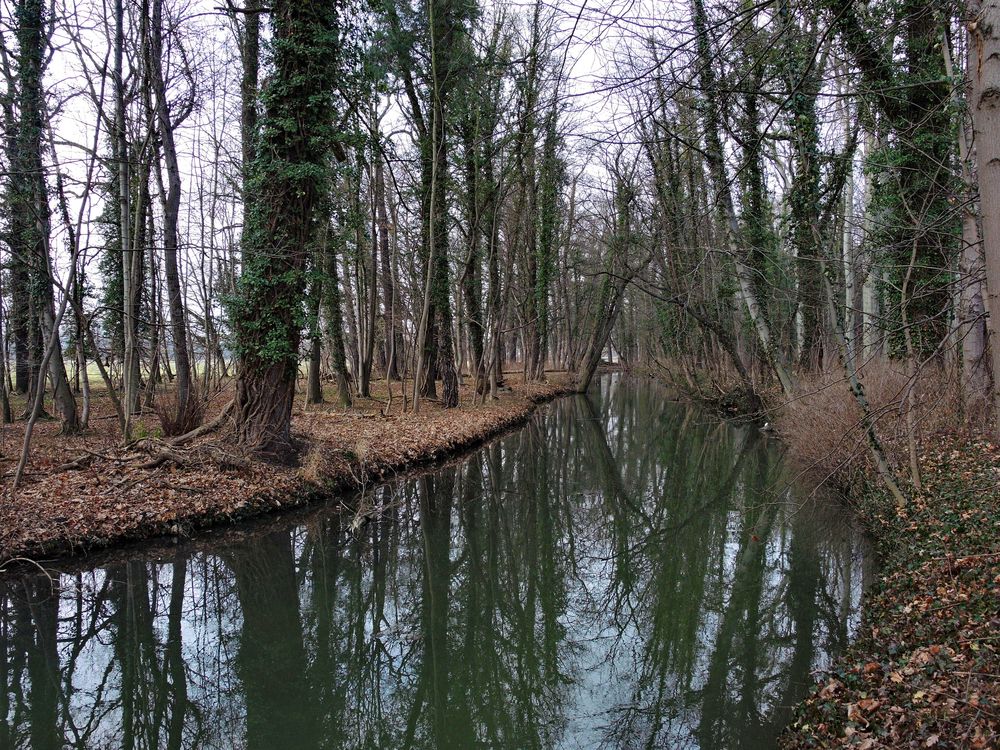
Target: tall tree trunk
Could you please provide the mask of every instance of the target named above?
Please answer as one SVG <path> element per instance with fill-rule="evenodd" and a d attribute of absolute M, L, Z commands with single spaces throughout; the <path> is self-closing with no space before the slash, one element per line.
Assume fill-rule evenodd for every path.
<path fill-rule="evenodd" d="M 432 240 L 436 246 L 434 262 L 432 270 L 433 282 L 434 308 L 437 316 L 436 331 L 437 369 L 442 381 L 441 403 L 447 408 L 457 407 L 459 402 L 458 381 L 455 354 L 448 251 L 449 247 L 448 236 L 449 229 L 446 179 L 448 159 L 444 106 L 440 105 L 441 111 L 436 119 L 440 124 L 437 152 L 436 180 L 438 184 L 434 194 L 435 207 L 432 219 L 434 229 Z"/>
<path fill-rule="evenodd" d="M 554 97 L 545 121 L 538 202 L 538 237 L 535 287 L 532 291 L 535 298 L 535 308 L 538 318 L 536 351 L 532 376 L 536 380 L 544 379 L 550 336 L 550 315 L 549 300 L 554 271 L 558 239 L 559 213 L 559 193 L 563 178 L 563 167 L 558 154 L 558 100 Z"/>
<path fill-rule="evenodd" d="M 331 226 L 322 249 L 325 276 L 323 302 L 326 309 L 327 335 L 330 342 L 330 350 L 337 384 L 338 400 L 343 408 L 351 407 L 352 399 L 344 337 L 344 326 L 338 269 L 337 249 L 342 248 L 342 243 L 335 234 L 337 230 Z"/>
<path fill-rule="evenodd" d="M 39 369 L 35 410 L 41 410 L 41 396 L 44 392 L 44 363 L 48 364 L 48 375 L 52 383 L 54 400 L 59 411 L 64 434 L 73 434 L 79 431 L 77 407 L 66 373 L 58 327 L 61 317 L 57 317 L 54 302 L 55 283 L 50 248 L 50 227 L 49 204 L 42 157 L 42 137 L 44 121 L 44 97 L 42 85 L 47 43 L 42 0 L 22 0 L 17 7 L 19 59 L 18 71 L 20 98 L 16 159 L 11 167 L 22 187 L 20 192 L 25 201 L 18 209 L 27 211 L 27 216 L 17 221 L 20 230 L 21 252 L 30 259 L 31 294 L 30 301 L 35 315 L 36 341 L 39 348 Z"/>
<path fill-rule="evenodd" d="M 458 11 L 452 0 L 429 0 L 427 21 L 430 40 L 429 99 L 429 119 L 425 115 L 413 87 L 408 56 L 403 65 L 404 81 L 417 126 L 421 153 L 421 187 L 422 255 L 424 259 L 424 301 L 417 337 L 415 377 L 414 410 L 419 409 L 419 396 L 432 397 L 435 387 L 435 373 L 442 378 L 442 404 L 448 408 L 458 406 L 458 380 L 456 366 L 449 275 L 449 229 L 447 196 L 448 154 L 448 105 L 450 92 L 456 86 L 458 74 L 454 61 L 459 25 L 455 16 Z"/>
<path fill-rule="evenodd" d="M 973 65 L 972 108 L 978 170 L 983 242 L 983 257 L 986 274 L 988 320 L 993 378 L 994 433 L 1000 436 L 1000 0 L 985 0 L 977 7 L 973 6 L 975 22 L 970 27 L 970 48 L 974 50 Z"/>
<path fill-rule="evenodd" d="M 132 189 L 129 148 L 126 126 L 126 107 L 123 63 L 125 27 L 123 0 L 114 0 L 113 84 L 114 106 L 114 127 L 111 135 L 113 160 L 116 166 L 116 187 L 118 206 L 118 231 L 122 257 L 123 308 L 122 312 L 123 338 L 123 436 L 126 441 L 131 440 L 131 419 L 138 406 L 139 386 L 139 359 L 137 330 L 141 259 L 141 251 L 136 251 L 132 243 L 132 231 L 130 198 Z"/>
<path fill-rule="evenodd" d="M 346 352 L 350 366 L 350 370 L 356 382 L 360 364 L 359 330 L 355 304 L 354 287 L 351 282 L 351 276 L 350 259 L 345 246 L 338 241 L 337 247 L 340 251 L 336 256 L 342 259 L 342 277 L 339 270 L 335 270 L 339 277 L 343 279 L 343 283 L 338 288 L 343 295 L 342 316 L 343 325 L 346 332 L 345 340 Z"/>
<path fill-rule="evenodd" d="M 8 370 L 9 362 L 6 349 L 6 340 L 3 334 L 3 314 L 2 305 L 0 305 L 0 410 L 0 419 L 2 419 L 2 424 L 10 424 L 13 420 L 13 416 L 9 394 L 9 381 Z"/>
<path fill-rule="evenodd" d="M 318 274 L 311 284 L 309 296 L 310 353 L 307 377 L 307 393 L 306 400 L 307 404 L 321 404 L 324 400 L 321 381 L 322 339 L 320 320 L 320 310 L 323 297 L 323 283 Z"/>
<path fill-rule="evenodd" d="M 304 278 L 308 257 L 318 238 L 317 208 L 327 184 L 332 105 L 329 98 L 339 49 L 335 48 L 337 4 L 302 3 L 297 0 L 276 0 L 272 8 L 274 51 L 272 76 L 259 134 L 260 156 L 253 163 L 243 246 L 243 271 L 231 314 L 240 364 L 236 392 L 237 435 L 241 444 L 261 454 L 284 458 L 292 451 L 291 418 L 300 344 Z"/>
<path fill-rule="evenodd" d="M 461 281 L 471 349 L 473 377 L 479 389 L 485 385 L 484 352 L 484 333 L 481 302 L 482 293 L 481 270 L 481 243 L 483 228 L 478 139 L 485 137 L 484 133 L 477 131 L 474 125 L 473 115 L 469 113 L 464 121 L 462 129 L 464 160 L 467 231 L 466 256 Z"/>
<path fill-rule="evenodd" d="M 414 350 L 414 410 L 419 411 L 420 398 L 436 398 L 436 358 L 437 350 L 434 270 L 437 250 L 433 242 L 435 234 L 432 226 L 435 201 L 435 191 L 439 189 L 436 178 L 435 146 L 431 134 L 423 134 L 421 149 L 421 221 L 422 229 L 420 255 L 423 267 L 423 298 L 421 304 Z M 436 126 L 432 132 L 438 132 Z"/>
<path fill-rule="evenodd" d="M 538 282 L 538 233 L 539 185 L 537 171 L 536 147 L 539 93 L 539 70 L 541 39 L 540 19 L 541 3 L 536 1 L 533 11 L 530 47 L 528 51 L 524 87 L 524 105 L 518 138 L 521 201 L 519 215 L 523 246 L 525 277 L 525 300 L 523 337 L 525 374 L 534 379 L 541 354 L 541 326 L 536 289 Z"/>
<path fill-rule="evenodd" d="M 486 203 L 486 215 L 488 219 L 488 256 L 487 260 L 488 272 L 487 317 L 489 324 L 489 347 L 486 355 L 489 361 L 487 376 L 489 380 L 489 390 L 491 397 L 496 398 L 498 386 L 503 383 L 502 329 L 503 321 L 502 287 L 500 257 L 501 248 L 500 237 L 501 211 L 498 186 L 495 178 L 492 158 L 484 164 L 483 177 L 488 187 L 488 195 Z"/>
<path fill-rule="evenodd" d="M 824 301 L 819 254 L 821 250 L 813 239 L 812 228 L 820 211 L 820 167 L 819 128 L 816 101 L 819 94 L 821 70 L 817 70 L 815 35 L 800 27 L 800 22 L 793 14 L 789 3 L 785 0 L 779 7 L 787 41 L 789 61 L 786 65 L 785 84 L 789 93 L 793 154 L 793 180 L 789 190 L 791 245 L 795 252 L 797 291 L 797 309 L 802 321 L 802 336 L 799 357 L 800 366 L 806 370 L 822 369 L 825 357 Z"/>
<path fill-rule="evenodd" d="M 575 390 L 580 393 L 586 393 L 601 362 L 603 353 L 621 310 L 624 292 L 630 279 L 617 279 L 610 274 L 604 274 L 597 302 L 597 317 L 594 322 L 579 364 L 575 381 Z"/>
<path fill-rule="evenodd" d="M 177 374 L 177 408 L 176 419 L 179 424 L 185 424 L 191 390 L 191 369 L 188 346 L 186 318 L 179 276 L 178 245 L 178 227 L 181 192 L 180 171 L 173 132 L 180 122 L 173 120 L 167 95 L 167 84 L 163 72 L 163 6 L 164 0 L 153 0 L 150 30 L 150 75 L 155 95 L 155 107 L 157 126 L 167 174 L 167 189 L 163 204 L 163 258 L 171 325 L 175 366 Z"/>
<path fill-rule="evenodd" d="M 376 324 L 378 307 L 377 274 L 379 255 L 376 237 L 377 229 L 373 210 L 369 226 L 372 231 L 370 236 L 366 237 L 365 229 L 367 215 L 361 209 L 361 176 L 368 166 L 360 149 L 357 160 L 358 172 L 354 193 L 357 216 L 357 246 L 358 290 L 359 356 L 358 379 L 359 397 L 371 398 L 370 387 L 374 357 Z M 365 246 L 365 242 L 370 242 L 370 250 Z"/>
<path fill-rule="evenodd" d="M 384 164 L 381 148 L 377 146 L 375 154 L 374 178 L 375 177 L 374 196 L 378 236 L 378 245 L 382 286 L 384 327 L 385 331 L 385 357 L 388 379 L 399 380 L 398 358 L 402 356 L 402 336 L 400 326 L 401 311 L 392 270 L 389 231 L 389 224 L 386 207 Z"/>
<path fill-rule="evenodd" d="M 242 67 L 241 86 L 241 132 L 243 188 L 244 203 L 248 201 L 250 169 L 254 159 L 258 117 L 257 103 L 258 91 L 260 21 L 260 0 L 245 0 L 245 10 L 243 14 L 241 54 Z"/>
<path fill-rule="evenodd" d="M 13 391 L 19 394 L 29 393 L 30 369 L 28 338 L 29 333 L 28 302 L 29 290 L 29 262 L 20 250 L 19 239 L 18 207 L 20 198 L 17 182 L 11 178 L 8 183 L 5 197 L 10 218 L 10 225 L 5 239 L 11 250 L 10 265 L 11 307 L 8 329 L 10 337 L 13 341 L 15 357 Z M 3 115 L 4 149 L 8 164 L 13 164 L 17 157 L 17 147 L 18 122 L 15 112 L 15 99 L 17 95 L 17 87 L 14 78 L 14 72 L 8 69 L 8 59 L 5 55 L 3 59 L 7 85 L 0 100 Z"/>
<path fill-rule="evenodd" d="M 27 265 L 19 253 L 12 253 L 11 266 L 11 318 L 10 331 L 14 344 L 15 364 L 14 391 L 19 394 L 28 394 L 31 377 L 31 366 L 28 340 L 29 330 L 28 310 L 29 277 Z"/>
<path fill-rule="evenodd" d="M 983 271 L 983 246 L 979 233 L 979 225 L 976 213 L 976 188 L 972 171 L 971 132 L 967 118 L 962 117 L 958 133 L 959 158 L 964 195 L 962 214 L 962 246 L 959 258 L 958 331 L 961 352 L 963 393 L 967 413 L 978 413 L 984 400 L 989 398 L 989 370 L 987 358 L 987 336 L 985 307 L 981 275 Z M 945 34 L 942 46 L 946 73 L 950 80 L 954 75 L 954 67 L 949 40 Z M 967 64 L 973 61 L 974 45 L 969 45 Z M 954 94 L 956 110 L 962 111 L 958 91 Z M 973 75 L 968 64 L 966 76 Z"/>

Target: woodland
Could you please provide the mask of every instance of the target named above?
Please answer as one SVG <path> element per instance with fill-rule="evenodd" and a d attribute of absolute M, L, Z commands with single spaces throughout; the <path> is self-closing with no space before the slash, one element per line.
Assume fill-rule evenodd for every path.
<path fill-rule="evenodd" d="M 0 0 L 0 561 L 87 551 L 149 536 L 176 534 L 359 487 L 478 443 L 526 419 L 537 403 L 588 389 L 603 368 L 660 380 L 676 395 L 775 429 L 803 472 L 844 491 L 875 538 L 888 573 L 872 602 L 871 623 L 845 665 L 804 705 L 788 747 L 991 746 L 998 736 L 996 443 L 1000 426 L 1000 206 L 1000 0 L 573 0 Z"/>
<path fill-rule="evenodd" d="M 915 450 L 940 423 L 994 430 L 1000 347 L 991 346 L 990 289 L 1000 288 L 1000 170 L 996 100 L 1000 79 L 996 3 L 888 2 L 661 3 L 604 7 L 463 2 L 285 2 L 219 6 L 165 0 L 52 2 L 17 0 L 2 11 L 3 302 L 0 404 L 6 424 L 7 493 L 14 494 L 31 462 L 35 427 L 51 418 L 67 441 L 107 419 L 106 444 L 124 446 L 216 431 L 220 442 L 246 458 L 293 462 L 303 449 L 291 426 L 296 397 L 308 405 L 371 398 L 373 385 L 411 414 L 427 403 L 459 411 L 497 397 L 511 371 L 521 383 L 543 382 L 553 370 L 583 391 L 603 361 L 649 371 L 705 396 L 737 393 L 752 408 L 802 407 L 822 421 L 825 409 L 843 411 L 857 451 L 901 503 L 907 485 L 920 486 Z"/>

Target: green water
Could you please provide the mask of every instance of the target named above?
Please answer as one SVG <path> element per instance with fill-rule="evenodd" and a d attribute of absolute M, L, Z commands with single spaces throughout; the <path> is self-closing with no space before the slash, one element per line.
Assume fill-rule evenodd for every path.
<path fill-rule="evenodd" d="M 0 748 L 290 748 L 770 748 L 811 679 L 845 644 L 853 629 L 866 570 L 864 543 L 837 504 L 795 488 L 776 441 L 669 402 L 654 384 L 606 377 L 590 396 L 563 399 L 541 410 L 528 425 L 452 466 L 366 492 L 364 503 L 379 510 L 364 522 L 330 507 L 196 540 L 189 547 L 156 546 L 44 575 L 0 581 Z"/>

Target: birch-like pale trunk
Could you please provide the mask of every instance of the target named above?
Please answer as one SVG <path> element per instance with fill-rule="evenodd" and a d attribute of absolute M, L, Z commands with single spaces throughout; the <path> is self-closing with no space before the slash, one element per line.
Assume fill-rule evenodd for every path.
<path fill-rule="evenodd" d="M 982 276 L 982 247 L 975 201 L 976 187 L 972 170 L 971 133 L 964 117 L 958 133 L 959 157 L 964 198 L 962 213 L 962 248 L 959 260 L 957 331 L 961 351 L 963 395 L 967 412 L 973 412 L 988 394 L 989 382 L 986 359 L 987 348 Z M 944 35 L 942 43 L 946 74 L 950 79 L 954 77 L 954 67 L 948 35 Z M 962 105 L 957 90 L 954 95 L 956 105 Z M 967 63 L 971 61 L 971 44 Z"/>
<path fill-rule="evenodd" d="M 976 13 L 969 28 L 973 75 L 972 88 L 972 110 L 982 223 L 983 255 L 987 291 L 985 299 L 994 377 L 992 397 L 995 419 L 994 431 L 1000 436 L 1000 322 L 995 315 L 1000 309 L 1000 0 L 986 0 L 980 4 L 973 2 L 970 9 Z"/>
<path fill-rule="evenodd" d="M 138 270 L 141 266 L 141 253 L 135 252 L 132 246 L 132 229 L 130 200 L 131 182 L 126 124 L 126 111 L 123 63 L 124 49 L 124 10 L 122 0 L 114 0 L 114 44 L 113 57 L 114 125 L 111 138 L 113 159 L 117 167 L 117 184 L 119 207 L 119 238 L 122 254 L 123 311 L 123 410 L 121 426 L 124 439 L 127 443 L 131 438 L 131 419 L 137 408 L 139 391 L 139 356 L 136 326 L 138 310 L 137 300 Z"/>

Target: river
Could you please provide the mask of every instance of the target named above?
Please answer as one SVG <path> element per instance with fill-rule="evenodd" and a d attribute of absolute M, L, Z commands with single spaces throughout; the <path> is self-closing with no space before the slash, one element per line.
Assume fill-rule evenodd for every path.
<path fill-rule="evenodd" d="M 524 427 L 447 466 L 374 488 L 357 498 L 367 514 L 344 512 L 341 502 L 204 536 L 175 547 L 163 542 L 0 581 L 0 748 L 197 748 L 283 750 L 334 748 L 770 748 L 820 669 L 842 650 L 857 626 L 861 595 L 871 568 L 864 538 L 836 499 L 806 491 L 783 460 L 781 444 L 749 426 L 735 426 L 672 401 L 651 381 L 604 376 L 588 396 L 567 397 L 542 408 Z"/>

